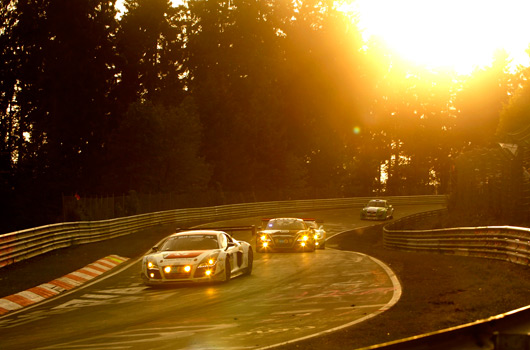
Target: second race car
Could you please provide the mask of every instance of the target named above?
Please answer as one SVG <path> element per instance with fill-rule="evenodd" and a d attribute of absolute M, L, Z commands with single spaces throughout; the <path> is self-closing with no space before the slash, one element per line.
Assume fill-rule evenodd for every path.
<path fill-rule="evenodd" d="M 156 285 L 187 282 L 203 282 L 218 281 L 227 282 L 233 277 L 244 274 L 250 275 L 253 267 L 253 253 L 251 245 L 247 242 L 237 240 L 224 231 L 209 229 L 200 229 L 198 230 L 188 230 L 172 234 L 157 246 L 153 247 L 152 251 L 143 257 L 141 276 L 145 284 L 151 286 Z"/>
<path fill-rule="evenodd" d="M 262 219 L 267 225 L 258 233 L 256 241 L 256 251 L 260 252 L 279 251 L 304 251 L 313 252 L 316 246 L 315 237 L 315 233 L 303 219 L 297 218 L 274 218 L 270 219 Z"/>

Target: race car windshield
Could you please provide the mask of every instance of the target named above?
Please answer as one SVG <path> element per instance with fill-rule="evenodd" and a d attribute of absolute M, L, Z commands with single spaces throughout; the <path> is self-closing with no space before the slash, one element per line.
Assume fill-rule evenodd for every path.
<path fill-rule="evenodd" d="M 199 250 L 203 250 L 218 249 L 219 247 L 216 235 L 185 235 L 173 237 L 166 241 L 163 245 L 161 249 L 163 251 L 182 251 Z"/>
<path fill-rule="evenodd" d="M 274 220 L 270 220 L 268 224 L 268 229 L 277 230 L 304 230 L 305 226 L 303 222 L 299 221 L 294 221 Z"/>
<path fill-rule="evenodd" d="M 373 207 L 385 207 L 385 203 L 380 201 L 370 201 L 368 204 L 368 206 Z"/>

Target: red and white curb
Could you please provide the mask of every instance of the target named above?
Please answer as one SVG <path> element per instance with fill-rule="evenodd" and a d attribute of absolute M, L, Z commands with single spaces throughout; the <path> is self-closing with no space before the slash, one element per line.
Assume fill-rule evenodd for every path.
<path fill-rule="evenodd" d="M 0 316 L 55 296 L 66 291 L 73 289 L 98 276 L 130 259 L 114 255 L 110 255 L 64 276 L 43 284 L 15 294 L 0 298 Z"/>

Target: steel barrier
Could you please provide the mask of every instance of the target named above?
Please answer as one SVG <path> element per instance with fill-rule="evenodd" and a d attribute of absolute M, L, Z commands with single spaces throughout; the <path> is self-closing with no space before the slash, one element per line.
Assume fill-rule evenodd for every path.
<path fill-rule="evenodd" d="M 421 213 L 402 218 L 383 227 L 384 234 L 383 238 L 385 247 L 410 251 L 436 252 L 438 253 L 470 256 L 502 260 L 528 266 L 530 265 L 530 228 L 504 226 L 465 227 L 425 230 L 416 230 L 406 229 L 406 227 L 414 227 L 414 223 L 430 217 L 445 215 L 446 209 Z"/>
<path fill-rule="evenodd" d="M 390 342 L 361 348 L 356 350 L 459 350 L 463 349 L 470 350 L 526 350 L 530 349 L 530 305 L 522 308 L 481 320 L 447 329 Z"/>
<path fill-rule="evenodd" d="M 180 226 L 190 226 L 196 224 L 230 219 L 304 211 L 362 207 L 372 197 L 354 197 L 352 198 L 301 200 L 270 202 L 246 203 L 219 206 L 171 210 L 138 215 L 107 220 L 60 223 L 8 233 L 0 235 L 0 268 L 56 249 L 104 240 L 140 231 L 144 229 L 160 225 L 173 224 Z M 425 195 L 423 196 L 407 196 L 385 197 L 395 205 L 422 204 L 444 204 L 446 199 L 444 195 Z"/>
<path fill-rule="evenodd" d="M 503 260 L 528 266 L 530 265 L 530 229 L 526 228 L 506 226 L 468 227 L 426 230 L 411 230 L 414 224 L 431 217 L 445 215 L 448 210 L 442 209 L 412 215 L 397 220 L 384 226 L 383 231 L 384 246 L 388 248 L 415 251 L 462 255 Z M 519 309 L 468 324 L 430 333 L 364 348 L 358 350 L 418 350 L 422 349 L 441 350 L 472 349 L 511 350 L 530 350 L 530 305 Z"/>

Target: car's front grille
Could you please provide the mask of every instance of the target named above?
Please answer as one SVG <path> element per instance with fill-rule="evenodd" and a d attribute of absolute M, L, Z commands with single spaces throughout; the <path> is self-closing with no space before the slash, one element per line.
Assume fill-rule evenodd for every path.
<path fill-rule="evenodd" d="M 164 277 L 167 279 L 182 279 L 189 278 L 191 275 L 191 271 L 189 272 L 184 271 L 184 266 L 171 266 L 171 272 L 168 272 L 170 273 L 164 271 Z"/>
<path fill-rule="evenodd" d="M 276 247 L 291 247 L 293 242 L 293 239 L 291 238 L 283 238 L 279 237 L 281 238 L 274 238 L 274 243 Z"/>
<path fill-rule="evenodd" d="M 191 277 L 189 272 L 184 272 L 186 273 L 164 273 L 164 277 L 167 279 L 183 279 Z"/>

